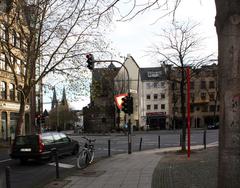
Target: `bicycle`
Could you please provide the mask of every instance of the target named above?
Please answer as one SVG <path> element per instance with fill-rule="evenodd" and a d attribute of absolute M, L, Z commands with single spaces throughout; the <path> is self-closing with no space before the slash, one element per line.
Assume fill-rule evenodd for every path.
<path fill-rule="evenodd" d="M 83 138 L 87 141 L 84 145 L 84 146 L 80 152 L 80 149 L 77 155 L 77 167 L 80 169 L 86 168 L 87 166 L 93 162 L 94 158 L 94 141 L 95 143 L 96 139 L 90 139 L 85 137 L 81 137 Z"/>

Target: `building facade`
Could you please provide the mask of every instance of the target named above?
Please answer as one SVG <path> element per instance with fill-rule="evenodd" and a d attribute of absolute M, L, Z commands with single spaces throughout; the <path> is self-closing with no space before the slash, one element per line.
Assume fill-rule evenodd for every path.
<path fill-rule="evenodd" d="M 14 8 L 13 3 L 14 1 L 1 1 L 0 4 L 0 76 L 0 135 L 0 139 L 7 140 L 14 137 L 14 133 L 18 118 L 18 114 L 20 105 L 20 101 L 21 93 L 16 88 L 22 86 L 24 81 L 23 76 L 25 70 L 23 69 L 24 59 L 24 53 L 22 49 L 24 48 L 24 43 L 21 39 L 21 32 L 17 24 L 13 18 L 12 12 Z M 29 99 L 25 107 L 26 112 L 25 119 L 25 126 L 22 130 L 23 133 L 30 129 L 29 121 Z M 7 54 L 11 49 L 11 55 Z M 16 85 L 16 80 L 18 80 L 18 85 Z M 16 74 L 12 74 L 14 70 Z"/>
<path fill-rule="evenodd" d="M 219 121 L 219 105 L 218 86 L 218 82 L 217 65 L 215 64 L 211 64 L 213 65 L 203 66 L 197 69 L 190 69 L 190 109 L 191 123 L 191 127 L 196 128 L 204 128 L 208 125 Z M 178 68 L 172 68 L 171 73 L 171 83 L 170 98 L 169 96 L 171 107 L 171 120 L 173 128 L 180 128 L 181 122 L 181 110 L 180 87 L 180 78 L 181 74 Z M 186 90 L 187 92 L 186 83 L 185 85 L 184 93 L 185 99 L 185 110 L 187 105 L 186 103 L 187 99 Z"/>
<path fill-rule="evenodd" d="M 145 130 L 148 129 L 169 129 L 170 106 L 169 105 L 169 83 L 166 76 L 166 71 L 164 66 L 160 67 L 144 68 L 140 68 L 140 76 L 141 78 L 139 94 L 140 100 L 140 105 L 139 114 L 140 112 L 141 125 Z"/>
<path fill-rule="evenodd" d="M 138 129 L 140 128 L 139 115 L 139 107 L 140 103 L 139 99 L 139 83 L 140 79 L 139 68 L 140 68 L 134 59 L 130 54 L 128 54 L 120 69 L 118 73 L 114 79 L 114 93 L 115 95 L 122 94 L 126 93 L 126 94 L 130 93 L 130 94 L 133 98 L 133 114 L 130 116 L 119 110 L 117 114 L 116 113 L 116 118 L 118 122 L 117 126 L 122 128 L 127 122 L 129 118 L 131 119 L 131 123 L 134 128 Z"/>

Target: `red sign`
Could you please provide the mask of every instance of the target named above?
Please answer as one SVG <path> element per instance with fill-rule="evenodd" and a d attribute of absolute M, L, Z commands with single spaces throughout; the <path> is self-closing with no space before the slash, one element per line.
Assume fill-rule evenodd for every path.
<path fill-rule="evenodd" d="M 122 98 L 126 97 L 127 96 L 129 95 L 126 93 L 124 94 L 115 95 L 114 98 L 118 108 L 121 110 L 122 108 Z"/>

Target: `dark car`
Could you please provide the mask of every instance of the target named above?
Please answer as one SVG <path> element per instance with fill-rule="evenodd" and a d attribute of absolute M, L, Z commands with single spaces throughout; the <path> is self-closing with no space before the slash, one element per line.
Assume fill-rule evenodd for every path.
<path fill-rule="evenodd" d="M 18 136 L 16 138 L 13 143 L 10 155 L 11 158 L 16 159 L 20 159 L 21 162 L 25 162 L 29 159 L 34 159 L 38 161 L 42 161 L 44 159 L 48 159 L 52 158 L 53 154 L 52 150 L 55 148 L 57 149 L 59 155 L 71 154 L 75 154 L 77 153 L 79 148 L 79 144 L 77 141 L 73 140 L 67 136 L 63 133 L 59 132 L 47 132 L 45 133 L 32 135 Z"/>

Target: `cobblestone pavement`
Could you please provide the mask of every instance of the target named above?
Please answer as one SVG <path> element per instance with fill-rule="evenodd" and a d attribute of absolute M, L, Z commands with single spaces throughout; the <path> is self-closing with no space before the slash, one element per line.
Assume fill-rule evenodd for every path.
<path fill-rule="evenodd" d="M 174 151 L 176 152 L 167 153 L 159 162 L 154 171 L 152 179 L 152 188 L 217 188 L 217 181 L 218 151 L 218 147 L 212 147 L 205 150 L 201 149 L 202 150 L 194 150 L 188 159 L 186 153 L 184 154 Z"/>

